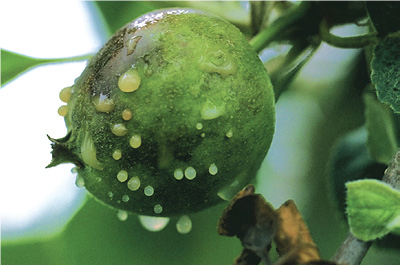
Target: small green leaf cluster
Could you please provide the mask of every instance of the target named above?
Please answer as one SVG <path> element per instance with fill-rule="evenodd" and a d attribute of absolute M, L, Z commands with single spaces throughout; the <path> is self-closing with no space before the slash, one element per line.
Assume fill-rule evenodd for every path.
<path fill-rule="evenodd" d="M 347 211 L 349 222 L 351 232 L 358 238 L 365 241 L 375 240 L 376 239 L 384 236 L 391 232 L 400 235 L 400 191 L 395 189 L 388 184 L 382 182 L 377 180 L 360 180 L 347 183 Z"/>

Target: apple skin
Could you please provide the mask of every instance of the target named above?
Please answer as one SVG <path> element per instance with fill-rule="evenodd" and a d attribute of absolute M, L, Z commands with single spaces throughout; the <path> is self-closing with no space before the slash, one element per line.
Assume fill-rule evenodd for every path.
<path fill-rule="evenodd" d="M 191 9 L 163 9 L 142 16 L 120 29 L 89 62 L 85 70 L 70 89 L 65 119 L 68 130 L 67 136 L 61 139 L 53 139 L 53 161 L 49 166 L 71 162 L 77 165 L 78 176 L 84 183 L 85 188 L 96 198 L 107 205 L 117 209 L 148 216 L 173 216 L 199 211 L 231 197 L 254 178 L 269 149 L 274 132 L 275 120 L 274 92 L 269 77 L 258 56 L 238 29 L 228 22 L 214 15 Z"/>

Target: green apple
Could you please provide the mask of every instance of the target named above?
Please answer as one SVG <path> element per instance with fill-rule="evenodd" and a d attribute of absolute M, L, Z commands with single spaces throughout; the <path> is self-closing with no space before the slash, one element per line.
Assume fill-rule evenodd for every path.
<path fill-rule="evenodd" d="M 274 93 L 269 77 L 258 56 L 237 28 L 219 17 L 191 9 L 163 9 L 144 15 L 123 27 L 111 38 L 91 61 L 73 86 L 65 89 L 60 94 L 60 98 L 68 104 L 60 107 L 59 114 L 64 116 L 68 130 L 67 136 L 61 139 L 53 139 L 53 160 L 49 166 L 72 162 L 77 165 L 78 176 L 86 188 L 95 198 L 114 208 L 143 215 L 158 216 L 172 216 L 202 210 L 232 196 L 254 178 L 269 149 L 274 132 L 275 120 Z"/>

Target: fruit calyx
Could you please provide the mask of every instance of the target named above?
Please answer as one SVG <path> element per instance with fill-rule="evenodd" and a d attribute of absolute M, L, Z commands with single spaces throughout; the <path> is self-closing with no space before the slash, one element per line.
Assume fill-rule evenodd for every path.
<path fill-rule="evenodd" d="M 59 139 L 55 139 L 47 135 L 48 139 L 53 143 L 51 143 L 52 149 L 52 160 L 49 165 L 46 166 L 46 168 L 50 168 L 65 163 L 73 163 L 79 168 L 83 167 L 83 163 L 77 155 L 73 153 L 69 146 L 72 133 L 70 132 L 64 137 Z"/>

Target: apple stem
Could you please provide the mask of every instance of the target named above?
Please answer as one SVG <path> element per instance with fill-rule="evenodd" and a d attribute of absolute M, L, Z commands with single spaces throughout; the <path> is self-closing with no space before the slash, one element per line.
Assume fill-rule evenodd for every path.
<path fill-rule="evenodd" d="M 272 41 L 276 39 L 277 36 L 282 34 L 288 27 L 293 25 L 305 16 L 308 12 L 310 5 L 309 1 L 303 1 L 296 7 L 291 10 L 285 15 L 281 17 L 274 22 L 272 24 L 261 31 L 249 41 L 249 42 L 256 52 L 260 52 L 264 48 L 269 45 Z"/>

